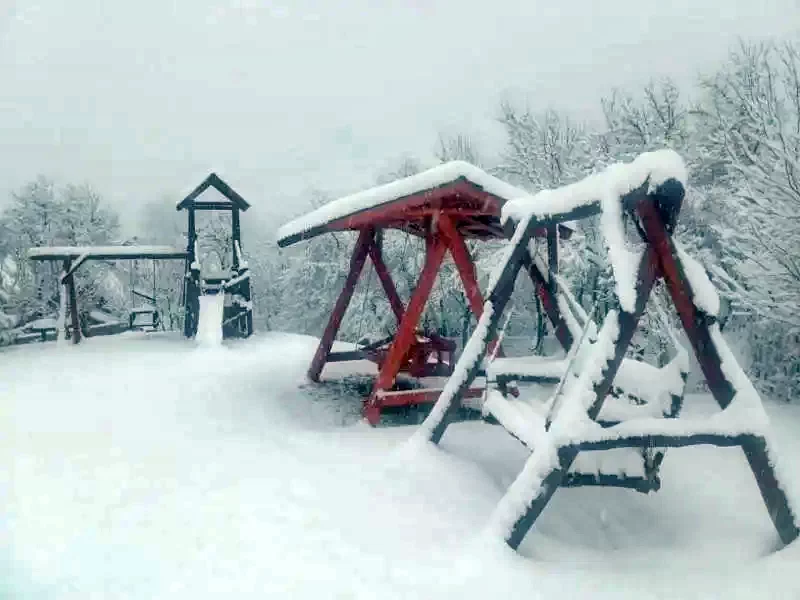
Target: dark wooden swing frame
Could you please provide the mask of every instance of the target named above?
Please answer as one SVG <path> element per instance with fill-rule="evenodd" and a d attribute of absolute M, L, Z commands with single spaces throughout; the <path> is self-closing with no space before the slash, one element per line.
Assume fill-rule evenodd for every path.
<path fill-rule="evenodd" d="M 468 306 L 475 318 L 480 320 L 485 300 L 479 286 L 475 264 L 466 243 L 467 239 L 487 240 L 505 238 L 506 233 L 500 224 L 501 208 L 507 200 L 489 192 L 464 177 L 458 177 L 449 182 L 335 219 L 325 224 L 279 240 L 279 246 L 284 247 L 322 233 L 346 230 L 357 231 L 358 235 L 350 260 L 350 266 L 341 292 L 334 305 L 308 371 L 308 379 L 320 383 L 324 366 L 330 362 L 368 360 L 378 363 L 378 373 L 370 395 L 363 404 L 363 415 L 370 424 L 378 425 L 383 408 L 411 406 L 436 402 L 441 388 L 423 388 L 408 390 L 393 390 L 398 375 L 402 372 L 431 375 L 448 375 L 452 370 L 452 354 L 455 347 L 437 336 L 422 334 L 426 339 L 422 342 L 417 341 L 419 322 L 447 253 L 451 254 L 463 286 Z M 332 351 L 333 345 L 368 258 L 371 260 L 398 324 L 394 336 L 355 350 Z M 382 246 L 383 232 L 388 229 L 398 229 L 425 239 L 425 260 L 407 305 L 401 298 L 383 258 Z M 556 254 L 558 237 L 568 238 L 572 229 L 563 224 L 539 228 L 531 234 L 547 238 L 550 254 Z M 437 368 L 427 373 L 421 365 L 434 355 L 451 357 L 446 371 L 442 369 L 443 360 L 436 361 Z M 564 322 L 557 326 L 557 334 L 572 342 Z M 479 397 L 484 389 L 474 387 L 464 391 L 466 397 Z M 545 304 L 545 310 L 552 310 L 552 304 Z M 388 348 L 378 348 L 388 342 Z"/>
<path fill-rule="evenodd" d="M 635 306 L 633 312 L 619 311 L 619 333 L 612 358 L 607 361 L 600 381 L 594 384 L 594 400 L 587 412 L 590 419 L 597 421 L 605 399 L 610 392 L 619 367 L 631 342 L 652 290 L 659 279 L 664 281 L 713 396 L 722 410 L 731 403 L 736 393 L 735 387 L 722 368 L 720 354 L 711 336 L 710 328 L 717 319 L 697 306 L 691 286 L 672 238 L 672 233 L 684 196 L 684 186 L 676 180 L 669 179 L 650 192 L 649 181 L 621 198 L 623 211 L 636 221 L 645 248 L 639 264 Z M 570 468 L 581 451 L 607 450 L 615 448 L 680 447 L 704 444 L 725 447 L 738 446 L 743 450 L 771 519 L 782 542 L 788 544 L 797 539 L 800 529 L 770 460 L 767 439 L 755 433 L 732 435 L 698 431 L 684 435 L 658 434 L 625 435 L 617 439 L 589 440 L 558 447 L 558 465 L 550 470 L 534 493 L 526 510 L 518 518 L 506 537 L 507 544 L 516 550 L 559 487 L 584 484 L 603 485 L 601 481 L 586 482 L 570 481 Z M 486 332 L 485 340 L 493 339 L 512 293 L 519 271 L 525 267 L 539 283 L 539 294 L 550 308 L 547 313 L 557 330 L 562 319 L 555 301 L 555 283 L 552 277 L 546 278 L 536 271 L 530 256 L 529 243 L 537 230 L 599 214 L 601 207 L 599 200 L 568 211 L 543 218 L 532 217 L 525 223 L 507 222 L 510 234 L 517 226 L 525 227 L 488 296 L 492 310 L 482 322 Z M 456 370 L 466 373 L 450 396 L 438 399 L 445 405 L 443 410 L 432 412 L 423 428 L 429 441 L 438 444 L 455 416 L 472 383 L 481 371 L 483 362 L 490 350 L 488 344 L 480 342 L 478 352 L 465 355 Z"/>
<path fill-rule="evenodd" d="M 176 249 L 152 250 L 144 250 L 140 252 L 119 254 L 114 252 L 104 252 L 102 247 L 98 247 L 93 250 L 89 247 L 59 247 L 50 252 L 42 251 L 29 255 L 29 259 L 35 261 L 61 261 L 63 266 L 59 284 L 66 286 L 68 308 L 70 319 L 70 337 L 73 344 L 79 344 L 83 336 L 80 326 L 78 299 L 74 275 L 83 264 L 94 261 L 138 260 L 142 259 L 163 260 L 186 260 L 187 253 Z M 120 246 L 121 250 L 127 246 Z"/>

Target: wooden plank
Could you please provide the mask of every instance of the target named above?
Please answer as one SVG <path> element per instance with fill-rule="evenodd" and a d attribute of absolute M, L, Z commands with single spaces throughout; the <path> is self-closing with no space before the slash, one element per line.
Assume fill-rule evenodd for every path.
<path fill-rule="evenodd" d="M 426 260 L 416 286 L 376 380 L 373 392 L 365 407 L 365 416 L 370 424 L 376 424 L 380 418 L 380 407 L 374 401 L 376 394 L 382 390 L 387 390 L 393 385 L 395 378 L 401 367 L 402 362 L 413 342 L 419 321 L 432 289 L 446 251 L 446 245 L 443 239 L 430 235 L 427 240 Z"/>
<path fill-rule="evenodd" d="M 710 445 L 720 447 L 732 447 L 741 446 L 749 438 L 754 436 L 750 434 L 726 435 L 710 432 L 708 433 L 693 433 L 685 435 L 653 434 L 634 434 L 607 440 L 583 441 L 571 445 L 582 451 L 598 451 L 622 448 L 654 447 L 661 448 L 676 448 L 700 445 Z"/>
<path fill-rule="evenodd" d="M 399 407 L 422 404 L 428 404 L 435 403 L 443 391 L 443 388 L 419 388 L 421 389 L 390 391 L 382 391 L 377 394 L 374 401 L 381 407 Z M 486 389 L 473 387 L 466 390 L 464 396 L 466 398 L 478 398 L 482 396 Z"/>
<path fill-rule="evenodd" d="M 359 235 L 351 257 L 350 268 L 342 290 L 335 304 L 314 356 L 308 372 L 309 379 L 318 383 L 321 373 L 334 342 L 347 308 L 352 298 L 355 288 L 364 266 L 368 253 L 369 244 L 374 235 L 374 231 L 368 228 L 362 230 Z"/>
<path fill-rule="evenodd" d="M 192 205 L 193 209 L 199 211 L 231 211 L 235 209 L 235 207 L 233 204 L 225 202 L 197 202 Z"/>
<path fill-rule="evenodd" d="M 361 360 L 371 360 L 368 354 L 362 350 L 353 350 L 351 351 L 345 351 L 329 352 L 326 359 L 325 363 L 346 362 Z"/>
<path fill-rule="evenodd" d="M 578 473 L 570 472 L 562 480 L 561 487 L 571 488 L 592 486 L 631 489 L 643 493 L 658 491 L 662 485 L 659 477 L 647 478 L 637 476 L 633 477 L 621 476 L 606 474 Z"/>

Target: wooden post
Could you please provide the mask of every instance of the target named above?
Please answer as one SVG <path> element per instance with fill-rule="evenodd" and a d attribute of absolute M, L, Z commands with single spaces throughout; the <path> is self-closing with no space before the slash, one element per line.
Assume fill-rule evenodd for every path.
<path fill-rule="evenodd" d="M 551 282 L 556 274 L 557 275 L 559 270 L 558 259 L 558 224 L 551 224 L 547 226 L 547 241 L 548 263 L 548 269 L 550 277 Z"/>
<path fill-rule="evenodd" d="M 442 239 L 429 234 L 426 240 L 426 260 L 416 286 L 385 359 L 382 365 L 374 386 L 372 394 L 365 408 L 365 416 L 370 424 L 377 424 L 380 418 L 380 407 L 376 396 L 379 391 L 389 389 L 392 385 L 406 355 L 413 342 L 417 326 L 434 284 L 440 266 L 446 251 L 446 245 Z"/>
<path fill-rule="evenodd" d="M 186 261 L 183 285 L 184 293 L 184 337 L 193 338 L 197 331 L 197 323 L 199 316 L 199 281 L 197 281 L 192 266 L 197 260 L 195 251 L 196 241 L 196 233 L 195 210 L 192 204 L 187 209 L 188 216 L 187 233 L 187 257 Z"/>
<path fill-rule="evenodd" d="M 241 249 L 240 213 L 239 209 L 234 205 L 231 210 L 232 218 L 232 248 L 233 256 L 232 265 L 234 271 L 238 272 L 240 264 L 239 261 L 239 255 L 237 248 Z"/>
<path fill-rule="evenodd" d="M 72 344 L 78 344 L 81 339 L 81 334 L 77 301 L 77 296 L 73 272 L 67 277 L 64 283 L 67 287 L 69 301 L 72 333 Z M 66 259 L 64 262 L 65 273 L 69 273 L 72 261 L 71 259 Z"/>
<path fill-rule="evenodd" d="M 350 262 L 350 269 L 341 293 L 337 300 L 313 358 L 307 375 L 311 381 L 318 382 L 323 368 L 326 362 L 345 313 L 353 294 L 367 257 L 370 244 L 375 232 L 370 228 L 365 228 L 360 231 Z"/>

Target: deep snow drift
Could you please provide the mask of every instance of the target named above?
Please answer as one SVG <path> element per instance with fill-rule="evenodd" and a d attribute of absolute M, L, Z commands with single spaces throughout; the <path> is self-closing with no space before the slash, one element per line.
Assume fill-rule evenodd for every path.
<path fill-rule="evenodd" d="M 500 428 L 473 422 L 452 426 L 439 451 L 428 446 L 414 453 L 405 444 L 413 428 L 371 429 L 358 421 L 358 402 L 300 388 L 316 340 L 274 333 L 209 350 L 170 336 L 130 334 L 113 338 L 94 338 L 82 346 L 36 345 L 0 350 L 0 517 L 0 597 L 29 598 L 449 598 L 800 598 L 800 545 L 772 553 L 778 540 L 740 450 L 700 447 L 669 451 L 663 466 L 663 490 L 647 496 L 625 490 L 585 489 L 560 490 L 516 554 L 483 534 L 490 515 L 528 454 Z M 800 492 L 800 406 L 767 405 L 783 462 L 794 478 L 792 493 Z M 690 396 L 686 404 L 687 416 L 712 409 L 708 397 Z"/>

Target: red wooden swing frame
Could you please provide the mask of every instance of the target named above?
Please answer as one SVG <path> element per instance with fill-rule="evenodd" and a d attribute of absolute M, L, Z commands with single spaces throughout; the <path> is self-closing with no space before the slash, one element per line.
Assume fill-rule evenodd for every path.
<path fill-rule="evenodd" d="M 490 193 L 462 176 L 453 181 L 338 218 L 303 233 L 290 236 L 278 242 L 282 246 L 326 232 L 349 230 L 359 231 L 351 257 L 349 270 L 343 288 L 334 305 L 308 371 L 309 380 L 319 382 L 326 363 L 367 359 L 378 364 L 378 372 L 370 397 L 364 401 L 363 416 L 373 425 L 380 422 L 382 408 L 409 406 L 436 402 L 441 388 L 422 388 L 410 390 L 393 390 L 398 375 L 403 371 L 415 377 L 449 375 L 454 364 L 455 343 L 435 335 L 419 334 L 419 323 L 447 253 L 451 255 L 462 283 L 469 308 L 477 320 L 483 313 L 484 299 L 478 283 L 475 264 L 466 243 L 467 239 L 504 239 L 506 235 L 500 224 L 501 207 L 508 199 Z M 369 256 L 398 324 L 387 348 L 379 348 L 374 344 L 355 351 L 332 352 L 333 345 Z M 380 241 L 382 230 L 398 229 L 423 238 L 426 246 L 425 260 L 408 303 L 404 304 L 384 260 Z M 550 251 L 555 253 L 557 233 L 554 228 L 543 228 L 534 235 L 548 238 Z M 483 393 L 483 387 L 473 387 L 466 391 L 466 397 L 477 397 Z M 572 230 L 562 226 L 560 230 L 562 237 L 567 238 Z"/>

